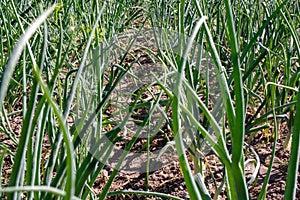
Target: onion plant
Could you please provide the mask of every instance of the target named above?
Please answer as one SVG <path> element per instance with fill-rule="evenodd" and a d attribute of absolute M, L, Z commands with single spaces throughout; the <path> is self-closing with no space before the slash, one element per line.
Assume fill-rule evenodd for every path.
<path fill-rule="evenodd" d="M 57 0 L 48 4 L 38 0 L 26 2 L 4 0 L 0 4 L 0 32 L 1 36 L 0 51 L 1 64 L 0 71 L 1 80 L 0 91 L 0 135 L 10 140 L 17 149 L 1 143 L 0 170 L 3 166 L 6 155 L 13 159 L 12 171 L 8 172 L 9 184 L 0 184 L 0 194 L 10 199 L 102 199 L 119 194 L 134 194 L 172 199 L 182 198 L 154 191 L 110 190 L 114 180 L 122 169 L 137 141 L 142 137 L 147 141 L 140 151 L 146 151 L 146 188 L 148 188 L 149 176 L 151 168 L 150 145 L 156 134 L 162 131 L 161 126 L 165 125 L 174 139 L 156 154 L 156 160 L 169 149 L 175 149 L 190 199 L 217 199 L 222 190 L 229 199 L 266 199 L 267 192 L 280 132 L 278 124 L 286 121 L 290 132 L 286 140 L 286 147 L 291 142 L 290 157 L 284 199 L 295 199 L 299 158 L 299 122 L 300 118 L 299 71 L 300 44 L 299 39 L 299 2 L 285 0 L 267 1 L 193 0 L 121 1 L 99 0 L 82 1 L 76 0 Z M 252 142 L 257 134 L 271 132 L 272 148 L 271 158 L 261 191 L 256 197 L 251 196 L 251 187 L 257 179 L 261 162 Z M 212 193 L 205 181 L 207 163 L 205 163 L 208 150 L 219 158 L 223 174 L 220 185 Z M 137 58 L 141 51 L 156 68 L 150 72 L 140 72 L 154 78 L 143 84 L 137 69 L 144 69 L 144 63 Z M 99 194 L 94 193 L 93 186 L 104 170 L 117 155 L 116 161 Z M 125 106 L 117 104 L 116 98 L 124 103 L 125 92 L 120 95 L 121 89 L 129 79 L 136 88 L 130 92 Z M 21 115 L 22 123 L 20 135 L 15 134 L 9 118 Z M 245 165 L 253 161 L 256 165 L 250 180 L 246 180 Z M 116 144 L 124 144 L 122 151 L 115 151 Z M 254 160 L 248 157 L 248 150 L 256 156 Z M 149 101 L 142 97 L 147 93 L 151 97 Z M 153 123 L 153 119 L 160 119 L 158 124 Z M 153 86 L 158 88 L 156 94 L 152 90 Z M 140 116 L 138 110 L 144 110 Z"/>

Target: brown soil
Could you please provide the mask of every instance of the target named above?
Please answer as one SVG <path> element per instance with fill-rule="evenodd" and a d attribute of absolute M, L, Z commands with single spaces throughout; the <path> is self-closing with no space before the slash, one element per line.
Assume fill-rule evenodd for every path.
<path fill-rule="evenodd" d="M 118 174 L 113 183 L 110 191 L 123 190 L 147 190 L 169 194 L 183 198 L 189 198 L 180 168 L 178 159 L 174 159 L 168 163 L 164 163 L 161 168 L 150 173 L 148 184 L 146 184 L 146 174 L 129 171 L 122 171 Z M 267 191 L 266 199 L 283 199 L 286 179 L 287 169 L 290 154 L 289 150 L 283 147 L 288 132 L 286 124 L 282 123 L 280 127 L 279 139 L 277 141 L 276 153 Z M 252 199 L 257 199 L 261 189 L 269 164 L 274 139 L 271 134 L 267 134 L 260 132 L 254 138 L 250 144 L 255 150 L 259 156 L 261 165 L 257 179 L 249 188 L 250 194 Z M 216 186 L 219 186 L 223 176 L 222 167 L 217 157 L 212 154 L 206 157 L 206 162 L 205 182 L 212 197 L 215 194 Z M 2 186 L 8 185 L 8 181 L 12 168 L 12 158 L 8 153 L 4 160 L 2 172 Z M 93 188 L 96 193 L 100 193 L 108 178 L 113 169 L 109 167 L 105 167 L 101 174 L 95 183 Z M 19 137 L 21 129 L 21 116 L 9 117 L 11 127 L 17 137 Z M 161 133 L 156 135 L 155 139 L 151 143 L 151 148 L 160 149 L 167 143 L 164 134 Z M 145 197 L 138 195 L 121 195 L 108 197 L 108 199 L 162 199 L 157 197 Z M 12 152 L 15 152 L 17 146 L 3 133 L 0 136 L 0 142 L 9 147 Z M 246 168 L 247 181 L 249 179 L 254 169 L 254 165 L 250 163 Z M 140 138 L 133 149 L 137 150 L 140 147 L 146 142 Z M 225 185 L 220 193 L 219 199 L 226 199 Z M 297 199 L 300 199 L 300 180 L 298 177 Z M 249 152 L 249 159 L 254 156 Z M 172 140 L 172 135 L 168 133 L 169 138 Z M 49 146 L 46 140 L 44 146 Z M 190 168 L 194 169 L 192 163 Z"/>
<path fill-rule="evenodd" d="M 120 172 L 112 184 L 111 191 L 122 190 L 146 190 L 170 194 L 185 199 L 189 198 L 183 178 L 182 173 L 181 175 L 179 163 L 177 160 L 165 165 L 160 169 L 150 174 L 148 186 L 146 183 L 145 173 L 132 173 Z M 280 132 L 280 137 L 277 141 L 276 153 L 267 190 L 266 199 L 283 199 L 289 156 L 289 150 L 283 147 L 286 138 L 287 130 L 286 126 L 282 125 L 282 128 Z M 261 164 L 258 176 L 255 182 L 249 186 L 250 195 L 252 199 L 257 199 L 262 187 L 268 168 L 271 155 L 272 147 L 274 140 L 268 135 L 261 133 L 256 136 L 250 145 L 253 147 L 259 156 Z M 216 190 L 216 186 L 219 187 L 223 177 L 222 166 L 217 157 L 211 154 L 206 157 L 207 161 L 206 165 L 207 167 L 205 174 L 205 183 L 213 199 Z M 121 195 L 110 197 L 107 199 L 162 199 L 164 198 L 152 197 L 142 197 L 138 195 Z M 245 168 L 247 180 L 249 180 L 254 169 L 254 164 L 249 163 Z M 104 179 L 100 179 L 95 183 L 94 188 L 95 192 L 99 193 L 105 183 Z M 227 199 L 225 185 L 220 192 L 219 199 Z M 298 178 L 298 186 L 296 198 L 300 200 L 300 181 Z M 105 175 L 109 176 L 112 171 L 106 171 Z M 249 153 L 250 158 L 254 156 Z M 193 170 L 192 161 L 191 166 Z"/>

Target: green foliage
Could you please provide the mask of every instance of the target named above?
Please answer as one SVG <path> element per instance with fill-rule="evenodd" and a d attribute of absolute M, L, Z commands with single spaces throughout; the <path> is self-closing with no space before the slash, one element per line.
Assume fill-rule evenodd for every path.
<path fill-rule="evenodd" d="M 265 199 L 269 179 L 273 164 L 279 130 L 277 124 L 287 119 L 290 132 L 286 145 L 292 137 L 291 157 L 288 172 L 285 199 L 295 199 L 295 192 L 299 158 L 299 72 L 300 41 L 299 43 L 300 6 L 298 1 L 246 1 L 214 0 L 210 1 L 160 0 L 156 1 L 66 0 L 55 1 L 48 5 L 38 0 L 27 2 L 3 0 L 0 4 L 0 33 L 1 37 L 0 52 L 0 74 L 1 78 L 0 93 L 0 133 L 11 140 L 19 148 L 13 149 L 1 143 L 0 170 L 6 154 L 11 156 L 14 161 L 8 185 L 1 185 L 0 192 L 10 198 L 21 199 L 25 193 L 27 199 L 104 199 L 108 196 L 123 194 L 135 194 L 173 199 L 181 199 L 171 195 L 147 191 L 122 191 L 108 192 L 126 157 L 142 132 L 149 125 L 155 109 L 161 105 L 166 107 L 161 112 L 173 135 L 182 173 L 191 199 L 210 199 L 203 177 L 203 149 L 201 141 L 205 140 L 213 152 L 220 160 L 224 169 L 221 187 L 225 186 L 228 199 L 250 199 L 249 186 L 245 177 L 245 163 L 249 161 L 245 149 L 259 131 L 268 131 L 273 121 L 274 140 L 270 165 L 258 199 Z M 111 39 L 132 29 L 137 33 L 144 29 L 153 29 L 156 51 L 146 47 L 141 47 L 154 61 L 165 67 L 165 73 L 154 82 L 145 86 L 136 93 L 128 109 L 120 110 L 123 116 L 121 122 L 116 120 L 114 115 L 106 116 L 105 112 L 111 105 L 110 98 L 127 75 L 137 79 L 132 72 L 133 64 L 125 61 L 137 47 L 134 42 L 140 38 L 134 36 L 123 44 L 110 45 Z M 114 144 L 124 140 L 124 131 L 126 124 L 139 108 L 148 108 L 147 116 L 137 120 L 140 125 L 126 145 L 101 194 L 94 194 L 91 188 L 113 152 Z M 22 128 L 20 137 L 16 137 L 10 125 L 9 116 L 22 115 Z M 154 84 L 159 86 L 161 94 L 151 102 L 142 102 L 142 93 L 148 91 Z M 195 173 L 191 170 L 185 147 L 185 134 L 189 134 L 192 146 L 188 149 L 194 163 Z M 198 66 L 206 57 L 211 57 L 212 68 L 206 63 L 202 72 Z M 114 63 L 106 63 L 107 59 L 105 53 L 115 47 L 115 54 L 110 55 Z M 216 85 L 220 94 L 218 99 L 212 98 Z M 255 156 L 255 163 L 259 169 L 259 157 Z M 253 173 L 251 178 L 252 182 L 256 179 L 257 173 Z M 219 195 L 219 188 L 216 188 L 214 199 Z M 45 151 L 44 138 L 48 140 L 48 145 Z M 170 87 L 169 82 L 172 78 L 175 86 Z M 163 93 L 167 96 L 167 100 L 160 99 Z M 185 131 L 183 127 L 194 127 L 189 131 Z M 172 115 L 167 117 L 169 107 Z M 147 136 L 148 145 L 152 137 Z M 168 76 L 175 73 L 175 77 Z"/>

